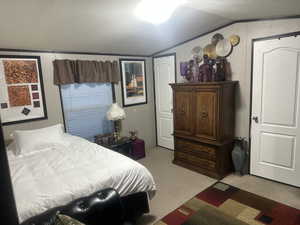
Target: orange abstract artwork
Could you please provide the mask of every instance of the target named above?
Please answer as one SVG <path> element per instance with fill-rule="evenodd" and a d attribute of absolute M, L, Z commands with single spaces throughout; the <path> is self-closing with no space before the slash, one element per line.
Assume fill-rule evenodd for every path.
<path fill-rule="evenodd" d="M 3 60 L 4 69 L 6 81 L 7 84 L 28 83 L 37 83 L 38 81 L 38 77 L 37 66 L 36 61 L 32 60 Z"/>
<path fill-rule="evenodd" d="M 8 90 L 9 102 L 11 107 L 20 106 L 31 105 L 31 100 L 29 87 L 25 85 L 21 85 L 23 86 L 8 86 Z"/>

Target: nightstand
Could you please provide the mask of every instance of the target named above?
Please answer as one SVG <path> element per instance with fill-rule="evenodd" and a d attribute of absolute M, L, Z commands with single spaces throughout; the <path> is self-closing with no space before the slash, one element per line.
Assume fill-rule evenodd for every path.
<path fill-rule="evenodd" d="M 140 139 L 136 139 L 132 141 L 132 158 L 137 159 L 135 160 L 143 158 L 146 156 L 145 153 L 145 144 L 144 140 Z"/>
<path fill-rule="evenodd" d="M 119 140 L 117 142 L 113 136 L 113 134 L 109 133 L 110 134 L 99 135 L 95 136 L 95 143 L 102 146 L 110 149 L 133 159 L 137 160 L 145 157 L 145 144 L 144 140 L 140 139 L 131 140 L 131 139 L 127 137 L 123 137 Z"/>
<path fill-rule="evenodd" d="M 114 139 L 112 135 L 114 134 L 106 134 L 104 135 L 99 135 L 95 136 L 95 143 L 124 155 L 128 157 L 132 157 L 132 151 L 133 149 L 132 140 L 126 137 L 122 137 L 120 140 L 116 141 Z"/>

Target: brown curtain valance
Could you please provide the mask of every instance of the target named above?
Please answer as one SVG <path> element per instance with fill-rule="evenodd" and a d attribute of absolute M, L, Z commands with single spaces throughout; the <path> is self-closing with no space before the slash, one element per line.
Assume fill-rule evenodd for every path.
<path fill-rule="evenodd" d="M 57 85 L 77 83 L 108 83 L 106 82 L 114 83 L 118 83 L 120 79 L 120 75 L 118 63 L 117 61 L 109 62 L 111 61 L 96 61 L 74 60 L 56 60 L 53 62 L 54 68 L 54 84 Z"/>

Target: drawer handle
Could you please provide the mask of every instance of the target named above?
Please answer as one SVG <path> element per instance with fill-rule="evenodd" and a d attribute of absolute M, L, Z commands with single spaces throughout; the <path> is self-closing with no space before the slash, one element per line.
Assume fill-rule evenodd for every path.
<path fill-rule="evenodd" d="M 207 118 L 208 116 L 208 112 L 203 111 L 202 113 L 201 111 L 201 117 L 203 118 Z"/>

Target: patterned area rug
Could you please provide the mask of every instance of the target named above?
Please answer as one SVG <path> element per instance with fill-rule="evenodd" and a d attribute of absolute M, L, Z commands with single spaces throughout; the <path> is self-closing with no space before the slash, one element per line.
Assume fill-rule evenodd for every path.
<path fill-rule="evenodd" d="M 272 200 L 244 191 L 232 186 L 219 182 L 203 191 L 187 202 L 166 216 L 154 225 L 232 225 L 234 224 L 243 225 L 247 224 L 252 225 L 261 225 L 265 224 L 272 225 L 300 225 L 300 210 L 288 206 Z"/>

